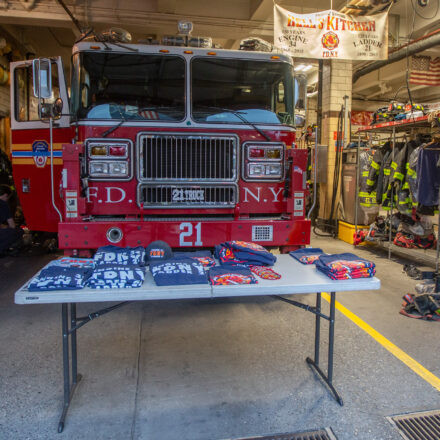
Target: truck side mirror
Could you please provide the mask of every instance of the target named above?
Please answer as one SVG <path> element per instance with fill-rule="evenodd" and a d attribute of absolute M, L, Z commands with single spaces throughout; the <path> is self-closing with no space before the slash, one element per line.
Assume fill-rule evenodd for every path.
<path fill-rule="evenodd" d="M 52 84 L 51 61 L 48 59 L 43 58 L 33 60 L 33 88 L 34 96 L 39 99 L 47 99 L 52 97 Z"/>

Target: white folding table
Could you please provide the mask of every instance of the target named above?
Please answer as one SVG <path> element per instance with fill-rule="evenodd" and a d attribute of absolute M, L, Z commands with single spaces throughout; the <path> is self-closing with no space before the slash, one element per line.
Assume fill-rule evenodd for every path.
<path fill-rule="evenodd" d="M 151 274 L 148 270 L 142 288 L 126 289 L 105 289 L 101 290 L 91 289 L 30 292 L 27 288 L 28 282 L 15 293 L 15 304 L 28 304 L 61 303 L 63 352 L 64 404 L 57 431 L 63 432 L 65 419 L 76 385 L 81 378 L 77 371 L 77 330 L 85 324 L 98 317 L 133 301 L 234 297 L 249 296 L 270 296 L 315 314 L 315 343 L 314 358 L 307 357 L 306 361 L 322 378 L 338 403 L 343 406 L 343 402 L 333 385 L 333 359 L 336 292 L 347 291 L 375 290 L 380 288 L 380 280 L 374 277 L 368 278 L 338 281 L 332 280 L 315 269 L 315 265 L 303 265 L 288 255 L 279 255 L 273 269 L 283 276 L 278 280 L 266 280 L 258 278 L 258 284 L 225 286 L 212 286 L 206 284 L 175 286 L 156 286 Z M 319 367 L 320 329 L 321 318 L 329 320 L 329 336 L 327 374 Z M 87 316 L 77 317 L 76 310 L 77 303 L 92 302 L 112 302 L 119 302 L 114 305 L 88 314 Z M 286 297 L 286 295 L 305 294 L 316 293 L 316 306 L 307 305 Z M 321 292 L 330 292 L 331 299 L 329 317 L 321 312 Z"/>

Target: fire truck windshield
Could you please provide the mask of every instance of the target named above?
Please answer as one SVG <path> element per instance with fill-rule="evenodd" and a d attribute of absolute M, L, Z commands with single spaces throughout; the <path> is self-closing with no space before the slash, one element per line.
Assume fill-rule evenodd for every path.
<path fill-rule="evenodd" d="M 191 68 L 192 96 L 192 117 L 196 122 L 221 123 L 246 123 L 238 116 L 237 111 L 250 123 L 267 124 L 292 124 L 294 92 L 293 87 L 294 82 L 292 68 L 288 63 L 271 61 L 228 58 L 205 58 L 197 57 L 192 60 Z"/>
<path fill-rule="evenodd" d="M 182 121 L 185 117 L 185 62 L 183 58 L 178 56 L 131 53 L 112 53 L 82 52 L 74 55 L 73 62 L 72 90 L 71 94 L 72 112 L 79 118 L 96 119 L 145 120 Z"/>

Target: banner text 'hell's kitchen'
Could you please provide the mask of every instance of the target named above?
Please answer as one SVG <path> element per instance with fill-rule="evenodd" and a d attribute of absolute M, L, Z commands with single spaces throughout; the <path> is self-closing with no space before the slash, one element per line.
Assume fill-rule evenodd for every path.
<path fill-rule="evenodd" d="M 293 56 L 306 58 L 325 59 L 375 60 L 388 58 L 388 21 L 387 12 L 369 16 L 363 16 L 355 17 L 330 10 L 309 14 L 295 14 L 275 4 L 274 9 L 274 45 L 289 52 Z"/>

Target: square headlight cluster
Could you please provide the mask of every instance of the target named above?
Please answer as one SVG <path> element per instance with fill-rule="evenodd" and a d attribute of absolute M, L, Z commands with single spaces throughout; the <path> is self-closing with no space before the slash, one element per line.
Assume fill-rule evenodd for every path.
<path fill-rule="evenodd" d="M 284 145 L 280 144 L 268 144 L 270 145 L 248 143 L 250 144 L 245 145 L 244 170 L 244 180 L 281 180 L 284 174 Z"/>
<path fill-rule="evenodd" d="M 129 157 L 130 149 L 130 142 L 88 142 L 87 146 L 88 158 L 88 165 L 89 177 L 94 178 L 127 179 L 130 175 Z"/>

